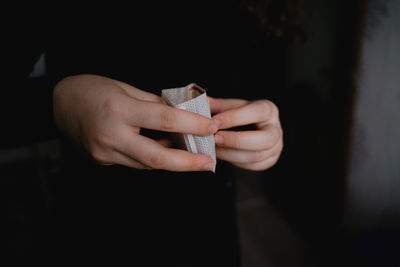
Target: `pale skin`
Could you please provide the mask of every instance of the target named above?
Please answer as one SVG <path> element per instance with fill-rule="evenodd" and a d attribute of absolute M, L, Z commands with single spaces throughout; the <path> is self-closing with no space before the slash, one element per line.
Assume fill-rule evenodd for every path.
<path fill-rule="evenodd" d="M 280 124 L 278 108 L 268 100 L 249 101 L 241 99 L 219 99 L 209 97 L 211 111 L 214 115 L 211 119 L 186 111 L 167 106 L 159 96 L 143 91 L 125 83 L 104 77 L 93 75 L 77 75 L 68 77 L 57 84 L 54 90 L 54 111 L 55 119 L 61 131 L 90 154 L 92 158 L 100 164 L 107 165 L 117 164 L 139 169 L 162 169 L 172 171 L 203 171 L 212 170 L 213 162 L 211 158 L 205 155 L 193 154 L 183 150 L 170 148 L 170 143 L 167 139 L 156 140 L 140 135 L 140 128 L 151 129 L 166 132 L 186 133 L 203 136 L 215 134 L 217 158 L 227 161 L 241 168 L 249 170 L 266 170 L 275 164 L 279 158 L 283 145 L 282 130 Z M 231 127 L 255 124 L 257 130 L 236 132 L 227 130 Z"/>

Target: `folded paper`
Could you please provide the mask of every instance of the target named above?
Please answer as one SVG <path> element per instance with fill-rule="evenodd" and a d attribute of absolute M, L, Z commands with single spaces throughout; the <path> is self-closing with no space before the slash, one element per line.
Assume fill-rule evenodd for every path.
<path fill-rule="evenodd" d="M 162 90 L 162 98 L 166 101 L 168 105 L 181 109 L 196 113 L 211 119 L 211 114 L 209 104 L 206 93 L 206 91 L 197 85 L 192 83 L 184 87 L 168 89 Z M 210 156 L 214 162 L 213 172 L 215 172 L 216 163 L 216 159 L 214 135 L 206 136 L 199 136 L 188 134 L 179 134 L 175 137 L 183 148 L 192 153 L 202 154 Z"/>

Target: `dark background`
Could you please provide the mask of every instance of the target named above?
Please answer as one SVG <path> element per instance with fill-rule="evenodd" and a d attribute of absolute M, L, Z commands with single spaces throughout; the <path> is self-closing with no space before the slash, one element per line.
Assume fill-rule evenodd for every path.
<path fill-rule="evenodd" d="M 355 114 L 363 88 L 359 80 L 366 75 L 379 75 L 361 72 L 365 53 L 370 52 L 362 49 L 375 37 L 373 32 L 367 32 L 371 17 L 382 16 L 387 19 L 396 15 L 384 10 L 395 1 L 307 1 L 302 20 L 306 34 L 305 43 L 284 45 L 276 41 L 265 49 L 272 49 L 276 52 L 256 69 L 269 75 L 259 75 L 271 87 L 252 94 L 252 99 L 267 98 L 278 104 L 284 133 L 285 147 L 280 160 L 276 166 L 269 170 L 255 173 L 235 169 L 237 218 L 240 236 L 243 266 L 399 266 L 400 233 L 397 214 L 399 207 L 395 205 L 384 213 L 371 211 L 371 216 L 350 216 L 357 213 L 348 194 L 354 193 L 349 185 L 355 175 L 351 172 L 354 162 L 353 150 L 357 148 L 357 141 L 354 137 Z M 0 152 L 0 167 L 2 183 L 2 194 L 8 224 L 3 228 L 4 239 L 10 241 L 3 250 L 16 266 L 27 259 L 49 267 L 53 261 L 50 255 L 52 250 L 54 219 L 58 217 L 54 195 L 67 193 L 63 187 L 62 171 L 63 151 L 59 140 L 52 141 Z M 385 175 L 393 180 L 384 182 L 390 187 L 398 187 L 398 167 Z M 387 123 L 399 124 L 400 112 L 391 117 L 399 119 Z M 399 142 L 394 141 L 393 146 L 399 147 Z M 373 223 L 366 222 L 363 218 L 371 219 Z M 91 188 L 82 188 L 82 194 Z M 377 171 L 376 180 L 382 178 Z M 366 109 L 381 107 L 367 106 Z"/>

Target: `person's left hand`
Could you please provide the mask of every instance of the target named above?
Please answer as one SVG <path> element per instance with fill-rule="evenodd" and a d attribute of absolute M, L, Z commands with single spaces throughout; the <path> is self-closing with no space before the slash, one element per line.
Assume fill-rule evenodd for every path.
<path fill-rule="evenodd" d="M 261 170 L 265 170 L 273 166 L 279 159 L 283 146 L 283 133 L 279 118 L 279 111 L 275 104 L 270 101 L 266 100 L 249 101 L 241 99 L 221 99 L 209 97 L 211 113 L 214 114 L 213 119 L 219 126 L 219 130 L 215 136 L 217 158 L 224 160 L 244 169 L 257 171 Z M 241 131 L 230 131 L 224 130 L 234 127 L 249 125 L 254 124 L 257 130 Z"/>

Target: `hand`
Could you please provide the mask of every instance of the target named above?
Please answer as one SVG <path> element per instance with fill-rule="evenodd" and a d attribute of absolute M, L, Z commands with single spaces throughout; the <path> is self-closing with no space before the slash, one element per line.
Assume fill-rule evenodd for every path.
<path fill-rule="evenodd" d="M 122 82 L 99 76 L 91 75 L 77 75 L 68 77 L 57 84 L 54 90 L 54 113 L 56 122 L 61 130 L 74 141 L 80 145 L 98 162 L 105 165 L 118 164 L 140 169 L 163 169 L 173 171 L 197 171 L 212 170 L 214 162 L 210 157 L 181 150 L 168 148 L 162 145 L 162 141 L 158 142 L 144 136 L 140 135 L 140 129 L 144 128 L 168 132 L 188 133 L 203 136 L 213 134 L 217 131 L 216 123 L 205 117 L 186 111 L 167 106 L 159 96 L 140 90 Z"/>
<path fill-rule="evenodd" d="M 230 162 L 234 165 L 244 169 L 253 170 L 266 170 L 275 164 L 278 160 L 283 147 L 283 132 L 280 124 L 278 108 L 271 102 L 267 100 L 260 100 L 251 102 L 241 99 L 220 99 L 209 97 L 211 113 L 215 114 L 212 119 L 218 124 L 220 129 L 215 136 L 217 158 Z M 223 129 L 228 129 L 233 127 L 249 125 L 250 124 L 255 124 L 257 130 L 251 131 L 226 131 Z"/>

